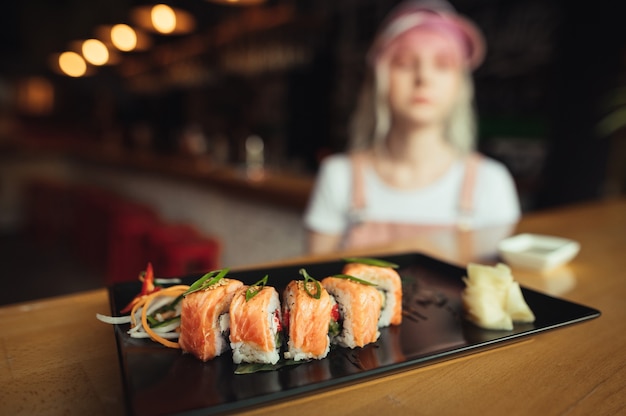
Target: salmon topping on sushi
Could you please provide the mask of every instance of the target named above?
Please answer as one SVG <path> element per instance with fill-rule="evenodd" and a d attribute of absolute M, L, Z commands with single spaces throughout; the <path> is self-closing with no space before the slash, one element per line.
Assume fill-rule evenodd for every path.
<path fill-rule="evenodd" d="M 221 354 L 229 348 L 228 336 L 229 324 L 229 307 L 237 289 L 243 286 L 243 283 L 237 280 L 224 278 L 217 283 L 205 289 L 196 291 L 185 296 L 182 302 L 179 344 L 182 350 L 192 354 L 202 361 L 207 361 Z"/>
<path fill-rule="evenodd" d="M 335 277 L 328 277 L 322 280 L 322 284 L 334 299 L 338 306 L 339 318 L 336 322 L 341 322 L 339 333 L 333 338 L 333 342 L 349 348 L 362 347 L 377 340 L 380 334 L 378 330 L 378 323 L 381 311 L 382 301 L 380 294 L 374 286 L 366 285 L 347 279 Z"/>
<path fill-rule="evenodd" d="M 245 362 L 276 363 L 279 357 L 281 323 L 280 318 L 280 305 L 278 293 L 274 287 L 265 286 L 257 290 L 253 296 L 246 296 L 246 292 L 250 294 L 248 285 L 237 290 L 230 307 L 230 342 L 233 349 L 233 359 L 235 363 Z"/>
<path fill-rule="evenodd" d="M 328 353 L 330 345 L 328 330 L 331 317 L 332 302 L 328 292 L 320 285 L 315 285 L 314 283 L 294 280 L 289 283 L 284 291 L 283 311 L 285 332 L 288 336 L 288 350 L 285 354 L 285 358 L 291 358 L 295 360 L 324 358 Z"/>
<path fill-rule="evenodd" d="M 376 285 L 383 298 L 383 307 L 379 323 L 379 327 L 385 327 L 391 325 L 400 325 L 402 321 L 402 285 L 401 278 L 397 271 L 390 267 L 386 267 L 355 262 L 345 264 L 342 273 L 363 279 Z"/>

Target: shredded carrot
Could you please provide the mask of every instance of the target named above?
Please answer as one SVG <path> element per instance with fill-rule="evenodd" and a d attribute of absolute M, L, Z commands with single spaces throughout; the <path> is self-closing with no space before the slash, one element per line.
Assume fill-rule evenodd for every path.
<path fill-rule="evenodd" d="M 150 327 L 147 321 L 147 311 L 152 301 L 161 296 L 177 296 L 183 293 L 189 289 L 189 286 L 183 285 L 177 285 L 154 292 L 148 295 L 143 296 L 133 307 L 131 313 L 131 324 L 133 327 L 137 325 L 135 318 L 136 312 L 139 307 L 143 307 L 141 315 L 141 323 L 143 328 L 154 341 L 158 342 L 167 347 L 174 348 L 180 348 L 178 343 L 170 341 L 160 336 L 154 331 Z"/>

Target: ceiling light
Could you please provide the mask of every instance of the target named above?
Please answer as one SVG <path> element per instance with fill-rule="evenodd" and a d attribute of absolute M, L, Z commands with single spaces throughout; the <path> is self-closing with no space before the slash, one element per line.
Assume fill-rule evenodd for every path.
<path fill-rule="evenodd" d="M 134 32 L 136 46 L 128 51 L 117 48 L 113 39 L 113 28 L 120 25 L 98 25 L 94 30 L 95 38 L 103 42 L 109 51 L 109 60 L 106 64 L 118 64 L 121 58 L 119 51 L 123 52 L 134 51 L 132 52 L 148 50 L 152 44 L 152 38 L 143 31 L 135 27 L 131 27 L 126 25 L 122 25 L 121 33 L 123 34 L 125 30 L 129 33 L 131 32 L 122 27 L 126 26 Z M 119 27 L 115 32 L 116 34 L 121 31 Z M 130 45 L 126 45 L 127 49 Z"/>
<path fill-rule="evenodd" d="M 133 28 L 125 24 L 116 24 L 111 29 L 111 40 L 114 46 L 120 50 L 126 52 L 131 51 L 136 48 L 137 44 L 137 34 Z"/>
<path fill-rule="evenodd" d="M 99 40 L 95 39 L 86 39 L 82 44 L 81 50 L 82 54 L 86 61 L 93 65 L 99 66 L 104 65 L 109 61 L 109 52 L 107 48 L 104 43 Z"/>
<path fill-rule="evenodd" d="M 153 6 L 151 10 L 151 19 L 153 27 L 160 33 L 167 34 L 171 33 L 175 30 L 176 26 L 176 15 L 173 9 L 167 5 L 163 4 L 158 4 Z"/>
<path fill-rule="evenodd" d="M 146 5 L 137 6 L 131 10 L 131 19 L 135 25 L 147 31 L 154 32 L 159 34 L 176 35 L 190 33 L 196 28 L 196 22 L 194 17 L 191 13 L 179 8 L 175 8 L 165 4 L 157 4 L 152 6 Z"/>
<path fill-rule="evenodd" d="M 69 51 L 68 52 L 64 52 L 59 55 L 58 62 L 60 69 L 67 75 L 73 77 L 79 77 L 84 76 L 87 70 L 87 66 L 85 61 L 78 53 Z"/>

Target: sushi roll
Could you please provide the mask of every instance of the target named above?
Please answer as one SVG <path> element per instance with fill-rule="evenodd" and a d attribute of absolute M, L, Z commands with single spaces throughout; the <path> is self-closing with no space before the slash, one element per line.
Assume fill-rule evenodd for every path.
<path fill-rule="evenodd" d="M 284 290 L 283 305 L 283 317 L 284 333 L 287 337 L 287 350 L 284 354 L 285 358 L 297 361 L 311 359 L 321 359 L 326 357 L 330 348 L 330 341 L 328 333 L 331 317 L 332 303 L 331 298 L 319 281 L 311 278 L 305 278 L 305 280 L 292 280 Z"/>
<path fill-rule="evenodd" d="M 233 353 L 233 362 L 237 364 L 244 362 L 249 363 L 263 363 L 276 364 L 280 358 L 281 337 L 280 306 L 279 295 L 275 288 L 268 286 L 252 285 L 254 286 L 244 286 L 238 289 L 230 305 L 230 343 Z"/>
<path fill-rule="evenodd" d="M 362 347 L 377 340 L 380 334 L 378 327 L 382 303 L 382 296 L 374 286 L 358 282 L 352 279 L 332 276 L 322 280 L 322 284 L 337 304 L 338 318 L 336 322 L 338 326 L 337 334 L 333 336 L 332 343 L 351 348 Z"/>
<path fill-rule="evenodd" d="M 383 303 L 382 310 L 378 324 L 380 328 L 392 325 L 400 325 L 402 321 L 402 285 L 400 276 L 392 266 L 382 262 L 378 265 L 372 265 L 358 262 L 358 260 L 346 264 L 343 269 L 342 274 L 353 276 L 375 284 L 383 297 Z"/>
<path fill-rule="evenodd" d="M 244 285 L 241 281 L 225 278 L 219 278 L 199 290 L 186 294 L 182 300 L 179 345 L 184 352 L 192 354 L 203 362 L 220 355 L 230 347 L 229 340 L 229 308 L 236 291 Z"/>

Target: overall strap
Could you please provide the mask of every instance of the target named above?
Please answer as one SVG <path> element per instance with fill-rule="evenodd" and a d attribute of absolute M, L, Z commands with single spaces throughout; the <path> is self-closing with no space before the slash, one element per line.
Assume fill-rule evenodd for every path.
<path fill-rule="evenodd" d="M 350 155 L 350 159 L 352 171 L 352 192 L 351 209 L 354 211 L 362 211 L 366 206 L 366 199 L 364 171 L 366 162 L 364 153 L 358 152 L 360 153 L 354 153 Z"/>
<path fill-rule="evenodd" d="M 481 162 L 481 156 L 477 153 L 472 153 L 467 158 L 465 164 L 465 172 L 462 183 L 459 204 L 459 213 L 460 217 L 459 224 L 459 228 L 465 228 L 469 226 L 469 222 L 471 218 L 474 207 L 474 193 L 476 185 L 476 180 L 479 166 Z"/>

